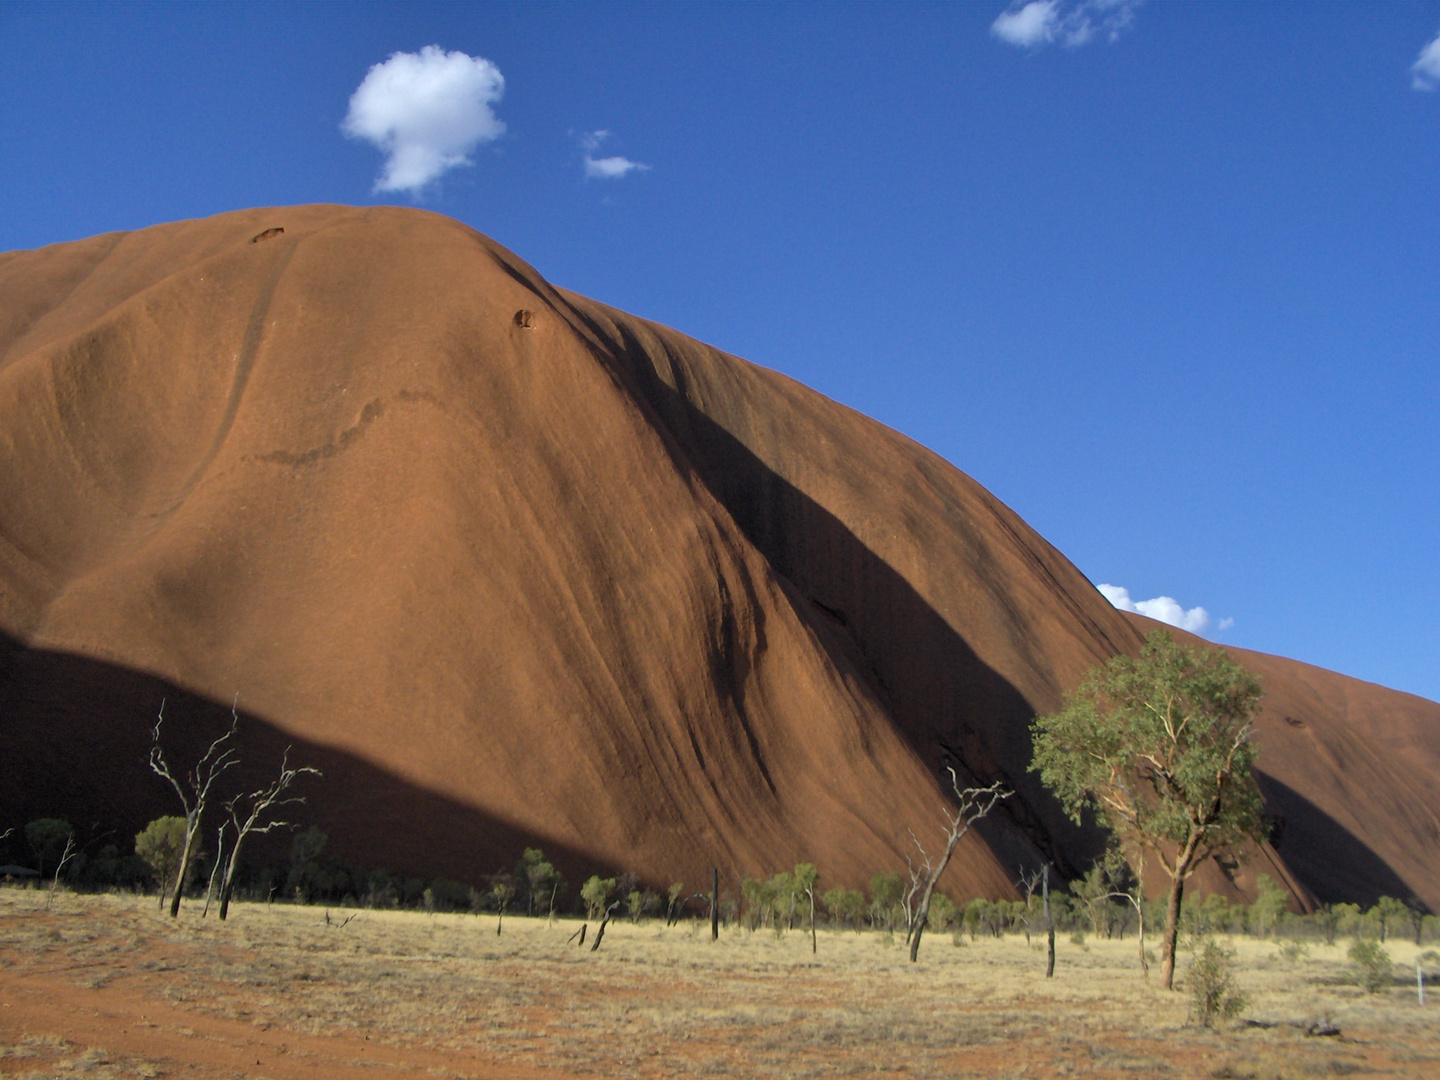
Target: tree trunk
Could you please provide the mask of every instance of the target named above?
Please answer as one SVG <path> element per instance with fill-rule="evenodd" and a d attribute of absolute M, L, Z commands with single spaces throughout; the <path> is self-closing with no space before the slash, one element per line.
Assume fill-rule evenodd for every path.
<path fill-rule="evenodd" d="M 930 874 L 922 895 L 921 900 L 909 933 L 909 958 L 912 963 L 917 962 L 919 947 L 925 924 L 928 919 L 928 912 L 934 890 L 939 879 L 947 867 L 961 834 L 952 829 L 945 853 L 938 865 Z"/>
<path fill-rule="evenodd" d="M 195 837 L 198 832 L 198 819 L 192 829 L 187 822 L 187 829 L 180 859 L 169 913 L 172 918 L 178 917 L 178 912 L 193 850 Z"/>
<path fill-rule="evenodd" d="M 1145 948 L 1145 932 L 1144 895 L 1138 883 L 1136 888 L 1137 898 L 1136 906 L 1138 925 L 1139 956 L 1144 980 L 1148 985 L 1149 979 L 1149 968 Z"/>
<path fill-rule="evenodd" d="M 603 939 L 606 927 L 613 913 L 620 906 L 620 901 L 614 901 L 605 911 L 598 927 L 596 935 L 590 951 L 597 951 Z"/>
<path fill-rule="evenodd" d="M 807 891 L 810 903 L 810 930 L 812 941 L 812 955 L 817 954 L 818 950 L 815 922 L 815 904 L 813 887 Z"/>
<path fill-rule="evenodd" d="M 224 825 L 221 829 L 217 838 L 217 852 L 214 866 L 208 883 L 204 906 L 202 910 L 202 919 L 207 916 L 212 897 L 215 891 L 215 879 L 220 870 L 223 859 L 223 845 Z"/>
<path fill-rule="evenodd" d="M 1178 865 L 1172 881 L 1167 904 L 1166 921 L 1162 945 L 1161 985 L 1165 990 L 1173 990 L 1173 985 L 1180 917 L 1184 886 L 1184 874 Z"/>
<path fill-rule="evenodd" d="M 1044 914 L 1047 936 L 1047 956 L 1046 979 L 1053 977 L 1055 962 L 1055 935 L 1048 883 L 1049 864 L 1045 864 L 1042 868 L 1042 890 Z"/>
<path fill-rule="evenodd" d="M 227 863 L 221 890 L 220 899 L 219 919 L 223 921 L 227 918 L 234 887 L 233 877 L 237 867 L 240 853 L 245 833 L 238 834 Z"/>
<path fill-rule="evenodd" d="M 912 963 L 917 962 L 918 952 L 924 926 L 924 918 L 917 919 L 911 938 L 909 954 L 909 958 Z"/>
<path fill-rule="evenodd" d="M 710 909 L 712 941 L 718 941 L 719 931 L 718 884 L 718 868 L 712 866 L 712 887 Z"/>

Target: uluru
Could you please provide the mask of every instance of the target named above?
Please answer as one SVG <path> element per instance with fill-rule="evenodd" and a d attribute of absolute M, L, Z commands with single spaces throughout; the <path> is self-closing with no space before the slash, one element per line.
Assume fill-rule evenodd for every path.
<path fill-rule="evenodd" d="M 1139 647 L 1149 622 L 1116 610 L 1068 559 L 968 475 L 908 438 L 779 374 L 552 285 L 518 257 L 460 222 L 418 209 L 304 206 L 250 210 L 0 255 L 0 818 L 0 827 L 51 815 L 126 837 L 171 806 L 146 757 L 161 701 L 176 750 L 198 746 L 237 708 L 247 773 L 266 773 L 284 750 L 325 773 L 307 791 L 307 813 L 346 859 L 416 875 L 476 882 L 536 844 L 575 874 L 599 867 L 698 885 L 715 865 L 729 882 L 811 860 L 829 880 L 853 885 L 903 864 L 911 830 L 933 829 L 945 804 L 945 768 L 1016 791 L 962 846 L 943 886 L 958 895 L 1011 895 L 1018 868 L 1049 859 L 1069 875 L 1084 872 L 1103 841 L 1069 822 L 1029 769 L 1031 718 L 1054 710 L 1089 667 Z M 1231 648 L 1263 681 L 1258 767 L 1272 838 L 1233 878 L 1213 867 L 1206 887 L 1250 894 L 1258 872 L 1284 882 L 1299 905 L 1392 895 L 1440 911 L 1440 704 L 1289 660 Z"/>

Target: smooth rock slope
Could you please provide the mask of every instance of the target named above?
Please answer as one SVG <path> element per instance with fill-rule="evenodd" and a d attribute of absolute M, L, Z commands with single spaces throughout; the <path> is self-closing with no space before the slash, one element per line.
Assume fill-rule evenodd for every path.
<path fill-rule="evenodd" d="M 575 874 L 603 866 L 699 887 L 713 862 L 730 881 L 814 860 L 828 883 L 856 884 L 903 862 L 910 828 L 935 843 L 945 763 L 982 782 L 1001 778 L 1018 790 L 997 820 L 966 840 L 945 886 L 958 893 L 1011 894 L 1017 866 L 1044 857 L 1081 871 L 1099 839 L 1068 824 L 1028 773 L 1030 717 L 1054 708 L 1087 667 L 1138 645 L 1143 627 L 1113 609 L 1069 562 L 973 480 L 914 442 L 782 376 L 550 285 L 517 257 L 460 223 L 415 209 L 314 206 L 246 211 L 0 256 L 0 755 L 0 827 L 52 814 L 124 837 L 172 806 L 144 760 L 161 699 L 177 757 L 213 731 L 238 693 L 247 770 L 268 772 L 286 745 L 327 774 L 310 789 L 310 811 L 339 853 L 362 865 L 476 881 L 538 842 Z M 1432 791 L 1440 774 L 1440 706 L 1277 658 L 1235 651 L 1266 679 L 1261 766 L 1280 828 L 1277 843 L 1233 883 L 1212 871 L 1210 887 L 1247 889 L 1257 868 L 1288 879 L 1301 902 L 1403 892 L 1440 908 L 1440 833 Z"/>

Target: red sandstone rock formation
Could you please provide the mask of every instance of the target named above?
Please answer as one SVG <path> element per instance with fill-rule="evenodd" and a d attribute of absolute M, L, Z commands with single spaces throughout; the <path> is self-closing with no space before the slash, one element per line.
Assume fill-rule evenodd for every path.
<path fill-rule="evenodd" d="M 197 737 L 238 692 L 251 763 L 262 772 L 285 744 L 327 771 L 310 800 L 336 851 L 361 864 L 474 881 L 538 842 L 576 873 L 601 865 L 697 883 L 715 862 L 730 879 L 814 860 L 828 882 L 854 884 L 902 862 L 907 830 L 937 823 L 943 761 L 1018 789 L 1001 816 L 964 842 L 945 884 L 953 893 L 1009 894 L 1017 863 L 1039 853 L 1083 870 L 1098 838 L 1069 825 L 1028 773 L 1030 717 L 1054 708 L 1087 667 L 1139 644 L 1139 626 L 1113 609 L 1068 561 L 973 480 L 914 442 L 790 380 L 655 325 L 554 288 L 518 258 L 461 224 L 420 210 L 316 206 L 248 211 L 0 256 L 0 688 L 0 826 L 53 814 L 130 833 L 169 806 L 145 768 L 145 746 L 162 695 L 178 741 Z M 1282 830 L 1264 865 L 1322 900 L 1405 892 L 1440 908 L 1440 836 L 1431 788 L 1440 772 L 1440 706 L 1292 662 L 1236 650 L 1267 682 L 1260 768 Z"/>

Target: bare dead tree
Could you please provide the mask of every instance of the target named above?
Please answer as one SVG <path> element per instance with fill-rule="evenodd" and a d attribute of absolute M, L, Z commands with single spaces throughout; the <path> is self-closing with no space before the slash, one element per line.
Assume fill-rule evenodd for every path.
<path fill-rule="evenodd" d="M 1047 936 L 1047 959 L 1046 978 L 1053 978 L 1055 959 L 1055 938 L 1053 917 L 1050 902 L 1049 879 L 1050 863 L 1045 863 L 1036 871 L 1021 874 L 1020 883 L 1026 894 L 1027 913 L 1037 887 L 1042 895 L 1042 907 L 1044 928 Z M 1025 918 L 1027 945 L 1030 938 L 1030 922 Z"/>
<path fill-rule="evenodd" d="M 1035 893 L 1040 885 L 1041 871 L 1026 872 L 1022 869 L 1016 883 L 1024 894 L 1024 913 L 1017 915 L 1018 921 L 1023 925 L 1027 946 L 1031 944 L 1032 934 L 1032 919 Z"/>
<path fill-rule="evenodd" d="M 809 926 L 812 943 L 812 955 L 817 954 L 818 950 L 815 916 L 815 896 L 814 892 L 815 886 L 813 882 L 806 887 L 805 892 L 809 901 Z"/>
<path fill-rule="evenodd" d="M 1119 891 L 1107 893 L 1105 899 L 1122 899 L 1130 903 L 1134 908 L 1137 914 L 1138 924 L 1138 949 L 1144 982 L 1149 983 L 1149 959 L 1146 954 L 1145 939 L 1145 916 L 1139 885 L 1137 884 L 1134 892 L 1126 891 Z"/>
<path fill-rule="evenodd" d="M 670 926 L 677 922 L 684 907 L 684 884 L 677 882 L 670 885 L 667 891 L 666 927 Z"/>
<path fill-rule="evenodd" d="M 171 918 L 177 917 L 185 881 L 193 855 L 202 817 L 214 783 L 219 776 L 239 762 L 234 745 L 230 742 L 236 734 L 238 726 L 238 694 L 232 706 L 232 724 L 225 733 L 213 741 L 191 770 L 184 772 L 177 778 L 165 758 L 160 742 L 164 703 L 163 699 L 153 734 L 149 761 L 152 771 L 170 783 L 179 797 L 185 812 L 185 831 L 170 910 Z"/>
<path fill-rule="evenodd" d="M 607 907 L 599 924 L 596 935 L 591 947 L 590 951 L 597 951 L 603 939 L 606 927 L 613 914 L 620 907 L 622 900 L 616 900 Z"/>
<path fill-rule="evenodd" d="M 216 879 L 222 866 L 224 851 L 224 839 L 226 831 L 230 823 L 226 821 L 221 823 L 217 832 L 217 848 L 214 862 L 207 887 L 204 906 L 202 910 L 202 919 L 206 917 L 215 891 Z"/>
<path fill-rule="evenodd" d="M 75 845 L 73 833 L 66 839 L 66 844 L 56 868 L 47 899 L 46 904 L 47 910 L 53 903 L 55 894 L 59 887 L 59 879 L 65 866 L 79 854 L 79 850 Z"/>
<path fill-rule="evenodd" d="M 718 867 L 712 866 L 712 887 L 710 895 L 710 920 L 712 941 L 718 940 L 719 934 L 719 923 L 718 888 L 719 882 Z"/>
<path fill-rule="evenodd" d="M 225 805 L 236 831 L 236 835 L 226 866 L 220 897 L 219 919 L 226 920 L 234 886 L 234 877 L 244 840 L 252 834 L 264 834 L 278 828 L 289 827 L 292 823 L 274 816 L 275 812 L 282 807 L 305 802 L 303 796 L 287 795 L 290 786 L 300 777 L 306 775 L 321 776 L 320 770 L 312 767 L 291 767 L 287 761 L 291 748 L 287 747 L 283 755 L 279 775 L 268 786 L 247 794 L 235 795 Z"/>
<path fill-rule="evenodd" d="M 908 830 L 919 859 L 906 855 L 910 881 L 903 898 L 907 921 L 907 938 L 910 962 L 916 962 L 934 888 L 947 866 L 957 845 L 975 822 L 985 817 L 999 801 L 1013 794 L 998 781 L 984 787 L 962 787 L 954 766 L 946 766 L 958 802 L 954 809 L 945 811 L 945 845 L 943 853 L 938 859 L 932 858 L 913 831 Z"/>

